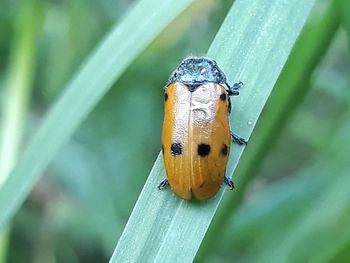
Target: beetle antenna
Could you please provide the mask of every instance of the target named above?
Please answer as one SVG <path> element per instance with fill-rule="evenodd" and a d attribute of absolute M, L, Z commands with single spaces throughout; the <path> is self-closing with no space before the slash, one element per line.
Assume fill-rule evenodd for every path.
<path fill-rule="evenodd" d="M 239 82 L 234 84 L 231 87 L 226 81 L 225 85 L 228 87 L 229 91 L 228 89 L 228 95 L 231 96 L 235 96 L 239 95 L 239 91 L 240 89 L 243 85 L 243 84 L 240 80 Z"/>

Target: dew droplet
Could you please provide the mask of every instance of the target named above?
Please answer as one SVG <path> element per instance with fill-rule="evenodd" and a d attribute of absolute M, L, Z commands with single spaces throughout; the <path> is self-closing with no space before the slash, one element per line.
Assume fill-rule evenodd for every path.
<path fill-rule="evenodd" d="M 252 121 L 248 121 L 247 123 L 250 127 L 253 123 Z"/>

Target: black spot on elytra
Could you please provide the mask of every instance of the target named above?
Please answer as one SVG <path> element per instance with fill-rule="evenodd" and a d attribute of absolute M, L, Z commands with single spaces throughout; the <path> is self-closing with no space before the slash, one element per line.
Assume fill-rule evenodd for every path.
<path fill-rule="evenodd" d="M 168 94 L 166 92 L 164 95 L 164 99 L 166 102 L 168 98 Z"/>
<path fill-rule="evenodd" d="M 164 147 L 162 143 L 162 153 L 164 156 Z"/>
<path fill-rule="evenodd" d="M 223 93 L 220 95 L 220 99 L 223 101 L 227 100 L 226 99 L 226 95 L 227 94 Z"/>
<path fill-rule="evenodd" d="M 199 187 L 199 188 L 203 188 L 203 187 L 205 184 L 205 182 L 203 182 Z"/>
<path fill-rule="evenodd" d="M 197 151 L 200 156 L 204 157 L 208 155 L 209 155 L 211 149 L 210 145 L 206 144 L 202 143 L 204 144 L 199 144 L 198 147 Z"/>
<path fill-rule="evenodd" d="M 221 154 L 225 156 L 228 154 L 228 148 L 226 144 L 224 144 L 221 150 Z"/>
<path fill-rule="evenodd" d="M 182 147 L 181 143 L 173 143 L 171 146 L 171 153 L 174 155 L 181 155 L 182 153 Z"/>

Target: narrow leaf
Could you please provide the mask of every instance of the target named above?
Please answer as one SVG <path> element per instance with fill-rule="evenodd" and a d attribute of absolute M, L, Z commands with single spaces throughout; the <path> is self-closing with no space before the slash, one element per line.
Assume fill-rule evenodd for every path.
<path fill-rule="evenodd" d="M 229 83 L 241 81 L 245 84 L 240 96 L 233 99 L 233 111 L 231 117 L 231 126 L 234 131 L 245 138 L 249 137 L 268 97 L 307 18 L 314 1 L 290 0 L 243 0 L 237 1 L 227 16 L 208 52 L 208 56 L 217 60 L 219 64 L 227 74 Z M 158 191 L 156 187 L 165 176 L 161 156 L 158 157 L 114 252 L 110 262 L 136 262 L 141 260 L 147 262 L 192 262 L 223 195 L 224 187 L 217 196 L 205 202 L 192 202 L 181 200 L 172 193 L 170 189 Z M 244 148 L 233 145 L 231 152 L 230 162 L 227 168 L 227 175 L 232 175 Z"/>
<path fill-rule="evenodd" d="M 288 118 L 302 101 L 304 97 L 310 89 L 309 82 L 313 72 L 326 53 L 339 27 L 339 20 L 335 11 L 335 2 L 330 2 L 326 7 L 319 20 L 308 22 L 294 47 L 269 99 L 268 106 L 259 120 L 250 143 L 253 147 L 248 147 L 235 173 L 237 187 L 235 195 L 229 195 L 220 208 L 220 214 L 217 215 L 201 247 L 200 256 L 205 257 L 205 249 L 210 250 L 214 248 L 213 244 L 217 244 L 216 233 L 220 233 L 226 226 L 226 222 L 229 220 L 244 197 L 246 187 L 251 181 L 268 154 L 274 142 L 279 136 L 280 131 L 288 122 Z M 317 10 L 317 18 L 319 18 L 319 10 Z"/>
<path fill-rule="evenodd" d="M 50 111 L 48 115 L 6 182 L 2 187 L 0 193 L 0 228 L 12 216 L 24 200 L 42 173 L 58 151 L 70 137 L 79 125 L 125 69 L 170 22 L 191 3 L 191 0 L 174 1 L 168 0 L 145 0 L 139 2 L 134 8 L 112 31 L 103 41 L 66 88 L 64 93 Z"/>

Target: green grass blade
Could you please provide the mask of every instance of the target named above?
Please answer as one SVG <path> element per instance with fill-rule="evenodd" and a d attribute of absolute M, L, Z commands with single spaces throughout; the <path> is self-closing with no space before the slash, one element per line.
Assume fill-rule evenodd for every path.
<path fill-rule="evenodd" d="M 28 103 L 32 86 L 34 67 L 35 69 L 35 38 L 38 31 L 41 18 L 37 13 L 38 5 L 36 1 L 28 1 L 21 7 L 16 25 L 15 36 L 12 44 L 9 65 L 6 76 L 6 80 L 4 86 L 5 92 L 4 97 L 1 114 L 0 133 L 0 188 L 7 178 L 16 161 L 21 145 L 22 137 L 26 121 L 25 121 L 28 109 Z M 7 253 L 9 242 L 10 227 L 0 231 L 0 263 L 6 262 Z"/>
<path fill-rule="evenodd" d="M 220 212 L 212 223 L 212 225 L 202 245 L 201 249 L 205 250 L 207 248 L 212 249 L 216 243 L 216 233 L 220 233 L 226 225 L 226 221 L 231 218 L 230 215 L 234 213 L 236 208 L 240 203 L 244 196 L 246 187 L 252 179 L 270 149 L 270 145 L 277 139 L 280 132 L 288 121 L 288 117 L 293 111 L 299 105 L 311 86 L 309 82 L 314 70 L 326 53 L 340 25 L 335 6 L 335 2 L 330 2 L 326 7 L 324 12 L 319 20 L 315 21 L 311 21 L 306 25 L 287 62 L 275 86 L 274 90 L 269 99 L 269 107 L 265 109 L 263 116 L 259 120 L 254 135 L 250 141 L 253 147 L 246 150 L 238 168 L 235 173 L 237 187 L 235 195 L 230 195 L 220 207 Z"/>
<path fill-rule="evenodd" d="M 13 215 L 31 190 L 34 184 L 58 151 L 85 118 L 114 82 L 137 55 L 141 53 L 154 38 L 180 13 L 193 1 L 189 0 L 175 1 L 167 0 L 145 0 L 139 2 L 129 14 L 111 32 L 87 61 L 68 86 L 64 93 L 50 111 L 48 115 L 6 182 L 0 190 L 0 228 Z"/>
<path fill-rule="evenodd" d="M 207 56 L 214 58 L 227 74 L 230 84 L 241 79 L 245 84 L 240 96 L 233 99 L 233 112 L 231 116 L 231 125 L 235 132 L 248 139 L 268 97 L 307 18 L 314 1 L 291 0 L 266 0 L 252 1 L 242 0 L 237 2 L 228 14 L 209 51 Z M 159 155 L 137 202 L 112 257 L 110 262 L 136 262 L 141 260 L 145 262 L 192 262 L 223 195 L 224 187 L 217 196 L 207 202 L 191 202 L 180 200 L 169 190 L 159 191 L 155 188 L 164 177 L 162 159 Z M 232 175 L 244 148 L 233 145 L 229 164 L 227 170 L 227 174 Z"/>
<path fill-rule="evenodd" d="M 13 43 L 5 84 L 5 91 L 2 109 L 2 117 L 0 125 L 0 188 L 5 181 L 11 170 L 15 162 L 19 152 L 27 111 L 29 97 L 32 86 L 33 74 L 35 63 L 35 38 L 40 18 L 36 13 L 37 5 L 33 1 L 28 1 L 19 12 L 20 13 L 19 20 L 16 26 L 16 36 Z"/>

